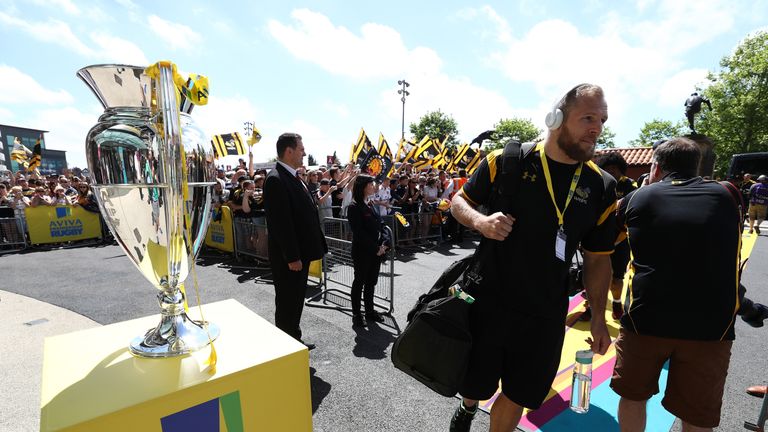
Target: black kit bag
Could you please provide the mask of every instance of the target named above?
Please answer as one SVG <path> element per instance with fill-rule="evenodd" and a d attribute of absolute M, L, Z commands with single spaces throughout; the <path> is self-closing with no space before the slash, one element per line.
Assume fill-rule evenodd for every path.
<path fill-rule="evenodd" d="M 481 265 L 494 243 L 491 239 L 482 238 L 476 250 L 473 254 L 451 264 L 441 275 L 428 292 L 420 296 L 416 304 L 407 315 L 408 325 L 395 341 L 391 353 L 391 358 L 394 366 L 441 395 L 451 397 L 457 393 L 464 379 L 472 346 L 469 318 L 470 303 L 450 295 L 449 288 L 458 285 L 464 291 L 471 293 L 476 291 L 482 279 Z M 492 211 L 508 208 L 509 201 L 516 195 L 520 182 L 520 161 L 534 148 L 533 144 L 522 145 L 513 139 L 505 145 L 500 166 L 501 175 L 493 183 L 489 207 Z"/>

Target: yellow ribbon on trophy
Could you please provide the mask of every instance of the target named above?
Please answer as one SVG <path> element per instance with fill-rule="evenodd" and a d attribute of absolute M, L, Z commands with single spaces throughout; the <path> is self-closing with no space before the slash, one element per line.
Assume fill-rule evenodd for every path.
<path fill-rule="evenodd" d="M 145 69 L 145 74 L 154 79 L 159 79 L 159 66 L 171 66 L 173 78 L 178 94 L 188 99 L 195 105 L 206 105 L 208 102 L 209 88 L 209 82 L 206 76 L 195 74 L 190 74 L 189 78 L 185 79 L 178 73 L 177 66 L 173 63 L 169 61 L 159 61 Z"/>
<path fill-rule="evenodd" d="M 207 322 L 204 317 L 200 300 L 198 280 L 196 274 L 191 231 L 192 219 L 186 207 L 186 203 L 189 199 L 189 188 L 187 182 L 187 164 L 182 162 L 182 182 L 184 227 L 188 241 L 185 249 L 183 239 L 178 234 L 171 239 L 172 243 L 178 243 L 170 249 L 181 255 L 182 248 L 192 260 L 190 268 L 192 274 L 198 308 L 202 324 L 208 337 L 210 348 L 209 357 L 205 363 L 210 374 L 214 374 L 216 370 L 217 356 L 213 341 L 208 330 Z M 208 101 L 208 80 L 206 76 L 192 74 L 186 81 L 178 72 L 176 65 L 169 61 L 160 61 L 144 69 L 145 73 L 153 79 L 159 79 L 161 66 L 166 67 L 171 67 L 174 83 L 176 87 L 177 107 L 183 96 L 195 105 L 206 105 Z M 184 297 L 184 306 L 185 312 L 189 310 L 184 284 L 180 284 L 180 289 Z M 179 139 L 182 146 L 181 151 L 184 155 L 183 140 Z M 179 256 L 171 258 L 181 261 L 183 257 Z"/>

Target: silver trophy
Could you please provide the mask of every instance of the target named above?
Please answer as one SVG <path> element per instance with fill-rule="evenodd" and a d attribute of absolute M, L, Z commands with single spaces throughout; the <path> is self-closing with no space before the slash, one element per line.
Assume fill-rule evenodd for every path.
<path fill-rule="evenodd" d="M 154 358 L 179 356 L 202 348 L 219 335 L 219 329 L 213 323 L 192 321 L 185 312 L 185 295 L 182 287 L 203 241 L 210 219 L 210 199 L 215 170 L 208 140 L 189 115 L 193 105 L 179 89 L 175 67 L 167 62 L 160 62 L 150 75 L 143 67 L 120 65 L 94 65 L 79 70 L 77 74 L 95 94 L 105 109 L 98 122 L 89 132 L 86 139 L 86 151 L 92 184 L 103 218 L 121 247 L 143 275 L 159 290 L 158 298 L 161 309 L 161 319 L 158 326 L 130 342 L 129 348 L 134 355 Z"/>

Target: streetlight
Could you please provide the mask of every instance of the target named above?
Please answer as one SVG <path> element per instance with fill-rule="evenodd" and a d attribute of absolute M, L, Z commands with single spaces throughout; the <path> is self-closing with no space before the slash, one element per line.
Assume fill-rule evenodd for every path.
<path fill-rule="evenodd" d="M 402 86 L 402 89 L 398 90 L 398 94 L 401 94 L 402 110 L 401 136 L 401 140 L 404 140 L 404 113 L 406 98 L 410 93 L 405 89 L 411 85 L 404 80 L 398 80 L 398 85 Z"/>

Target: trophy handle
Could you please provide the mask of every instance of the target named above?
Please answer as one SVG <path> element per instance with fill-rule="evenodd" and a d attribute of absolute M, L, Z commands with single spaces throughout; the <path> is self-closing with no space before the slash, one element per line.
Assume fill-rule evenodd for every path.
<path fill-rule="evenodd" d="M 178 290 L 186 275 L 189 263 L 187 249 L 189 242 L 188 234 L 185 229 L 185 197 L 187 193 L 187 180 L 185 170 L 185 154 L 182 140 L 178 93 L 175 83 L 176 67 L 172 62 L 162 61 L 148 68 L 149 72 L 153 79 L 153 87 L 156 96 L 152 116 L 155 120 L 157 133 L 160 140 L 159 151 L 160 163 L 166 167 L 165 180 L 167 187 L 167 222 L 169 243 L 167 251 L 168 257 L 168 276 L 167 287 L 169 294 Z"/>

